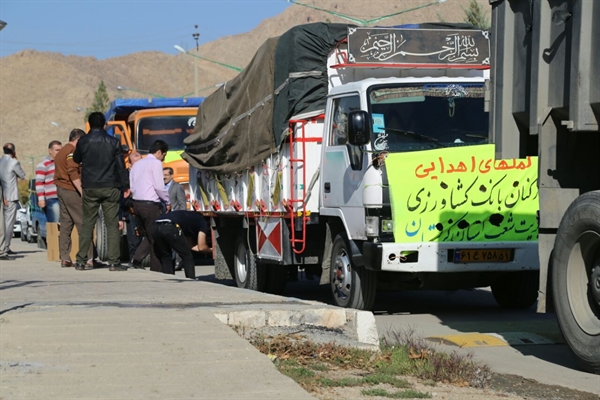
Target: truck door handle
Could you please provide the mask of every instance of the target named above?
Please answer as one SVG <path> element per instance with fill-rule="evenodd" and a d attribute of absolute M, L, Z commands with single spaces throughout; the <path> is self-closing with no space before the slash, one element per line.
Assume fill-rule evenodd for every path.
<path fill-rule="evenodd" d="M 325 182 L 324 185 L 324 191 L 327 193 L 329 193 L 331 189 L 331 185 L 330 182 Z"/>

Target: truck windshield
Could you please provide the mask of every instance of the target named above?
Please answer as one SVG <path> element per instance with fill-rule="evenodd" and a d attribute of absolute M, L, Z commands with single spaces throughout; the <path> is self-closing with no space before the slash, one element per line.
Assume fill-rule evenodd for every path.
<path fill-rule="evenodd" d="M 488 113 L 484 111 L 484 96 L 485 92 L 483 84 L 429 84 L 425 85 L 408 85 L 389 87 L 375 86 L 368 91 L 368 100 L 373 123 L 373 135 L 372 139 L 373 149 L 377 151 L 404 152 L 446 147 L 461 146 L 488 143 Z"/>
<path fill-rule="evenodd" d="M 183 142 L 186 137 L 193 132 L 195 126 L 196 116 L 154 116 L 141 118 L 138 122 L 137 133 L 137 149 L 142 152 L 147 152 L 154 141 L 159 139 L 165 141 L 168 145 L 170 151 L 183 150 L 185 147 Z"/>

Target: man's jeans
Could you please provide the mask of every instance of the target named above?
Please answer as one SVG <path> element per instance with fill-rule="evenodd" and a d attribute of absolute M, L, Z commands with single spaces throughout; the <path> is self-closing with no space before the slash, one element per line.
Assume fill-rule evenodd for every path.
<path fill-rule="evenodd" d="M 52 198 L 50 199 L 46 199 L 46 205 L 45 210 L 47 221 L 48 222 L 59 222 L 60 209 L 59 202 L 58 198 Z"/>

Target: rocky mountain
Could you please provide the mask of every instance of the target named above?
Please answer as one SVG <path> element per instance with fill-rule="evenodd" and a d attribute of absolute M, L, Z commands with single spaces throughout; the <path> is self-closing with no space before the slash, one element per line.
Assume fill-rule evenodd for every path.
<path fill-rule="evenodd" d="M 47 154 L 47 144 L 54 139 L 66 141 L 70 130 L 76 127 L 84 128 L 84 108 L 91 106 L 99 81 L 104 80 L 110 99 L 120 97 L 151 97 L 144 92 L 170 97 L 188 95 L 194 92 L 194 58 L 184 54 L 172 55 L 159 52 L 139 52 L 120 57 L 101 60 L 91 57 L 67 56 L 55 53 L 26 50 L 0 59 L 0 134 L 2 143 L 13 142 L 27 172 Z M 252 30 L 243 34 L 223 37 L 199 47 L 198 54 L 208 59 L 243 68 L 266 38 L 280 35 L 294 25 L 315 22 L 350 23 L 334 14 L 346 15 L 366 20 L 410 10 L 380 21 L 375 24 L 388 26 L 408 23 L 431 22 L 463 22 L 470 0 L 448 0 L 440 3 L 435 0 L 305 0 L 301 3 L 332 11 L 330 13 L 294 4 L 278 15 L 265 20 Z M 214 85 L 233 78 L 238 72 L 213 63 L 198 59 L 200 96 L 208 96 L 214 89 Z M 487 0 L 476 0 L 480 5 L 490 18 L 491 9 Z M 118 85 L 136 90 L 117 90 Z"/>

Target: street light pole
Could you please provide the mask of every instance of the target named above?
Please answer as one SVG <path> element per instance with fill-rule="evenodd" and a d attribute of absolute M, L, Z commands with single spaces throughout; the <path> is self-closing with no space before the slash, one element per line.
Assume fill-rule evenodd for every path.
<path fill-rule="evenodd" d="M 198 60 L 199 59 L 195 58 L 194 69 L 194 95 L 195 97 L 199 97 L 198 81 Z M 196 53 L 198 53 L 198 42 L 200 34 L 196 31 L 192 35 L 196 42 Z M 198 26 L 199 25 L 194 25 L 194 26 L 197 31 Z"/>

